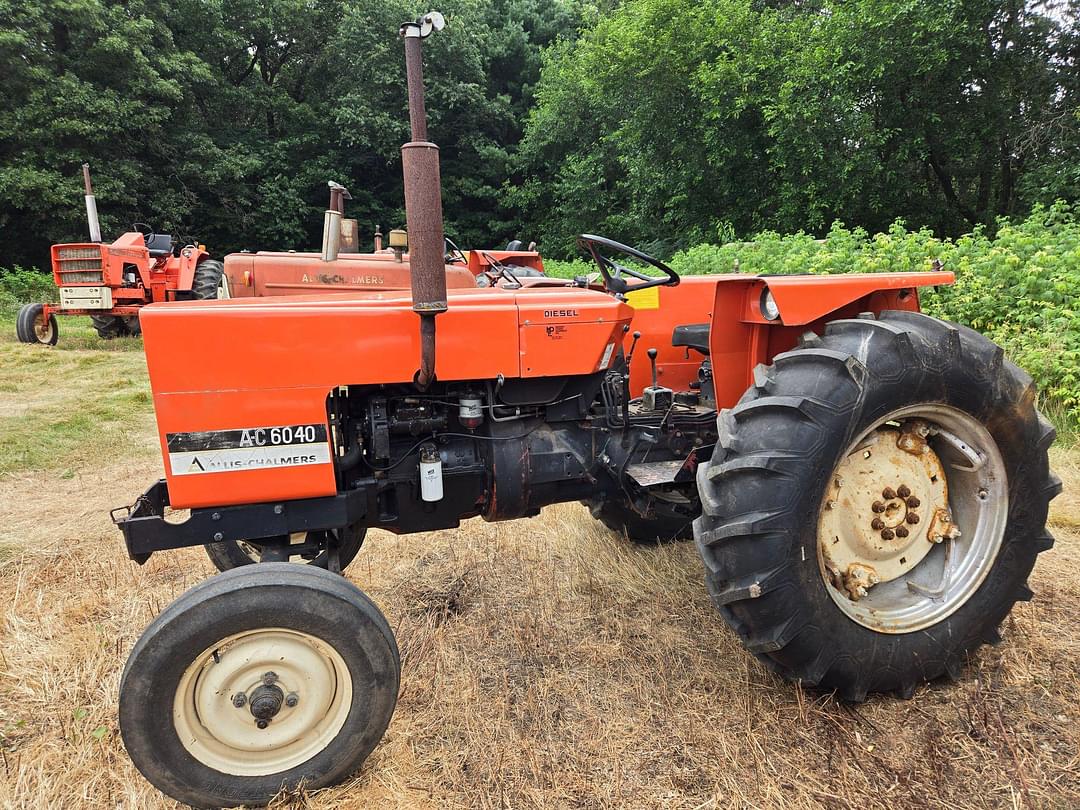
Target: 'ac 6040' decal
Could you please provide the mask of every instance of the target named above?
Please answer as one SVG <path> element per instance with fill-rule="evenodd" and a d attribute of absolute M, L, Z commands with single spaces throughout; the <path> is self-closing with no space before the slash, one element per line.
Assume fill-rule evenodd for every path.
<path fill-rule="evenodd" d="M 332 463 L 326 424 L 302 424 L 184 433 L 171 433 L 166 435 L 170 468 L 172 475 L 198 474 Z"/>

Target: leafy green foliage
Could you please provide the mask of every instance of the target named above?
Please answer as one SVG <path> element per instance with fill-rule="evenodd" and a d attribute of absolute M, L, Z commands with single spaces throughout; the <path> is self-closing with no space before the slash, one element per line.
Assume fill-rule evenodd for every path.
<path fill-rule="evenodd" d="M 360 220 L 362 235 L 404 223 L 399 146 L 409 139 L 403 48 L 397 33 L 399 25 L 425 9 L 405 0 L 40 0 L 0 0 L 0 76 L 4 76 L 4 102 L 0 107 L 0 241 L 4 246 L 3 265 L 47 266 L 49 243 L 86 239 L 79 165 L 91 162 L 104 236 L 113 238 L 138 220 L 206 243 L 216 255 L 240 249 L 304 249 L 318 244 L 328 179 L 344 183 L 355 196 L 347 214 Z M 570 0 L 446 0 L 447 30 L 427 41 L 424 52 L 431 137 L 441 146 L 447 231 L 461 244 L 493 245 L 517 235 L 517 220 L 502 191 L 539 75 L 541 47 L 575 31 L 577 15 Z"/>
<path fill-rule="evenodd" d="M 1076 418 L 1080 418 L 1080 210 L 1060 202 L 1049 208 L 1037 207 L 1028 218 L 1015 222 L 1003 220 L 992 237 L 982 227 L 955 240 L 935 238 L 928 229 L 908 230 L 898 221 L 885 232 L 871 236 L 862 228 L 850 229 L 836 222 L 822 241 L 804 233 L 784 236 L 766 231 L 750 242 L 698 245 L 675 254 L 668 263 L 682 275 L 740 272 L 762 274 L 930 271 L 937 260 L 956 275 L 956 284 L 921 291 L 923 310 L 937 317 L 973 327 L 1004 347 L 1009 358 L 1032 374 L 1043 393 Z M 596 271 L 594 267 L 581 260 L 563 262 L 547 260 L 544 265 L 548 274 L 568 278 Z"/>
<path fill-rule="evenodd" d="M 0 317 L 13 317 L 24 303 L 58 301 L 58 291 L 51 276 L 16 266 L 9 270 L 0 269 Z"/>
<path fill-rule="evenodd" d="M 896 218 L 954 236 L 1059 197 L 1076 200 L 1080 145 L 1077 106 L 1080 95 L 1080 14 L 1075 0 L 1055 4 L 993 0 L 852 0 L 848 2 L 764 3 L 754 0 L 629 0 L 593 22 L 576 41 L 549 50 L 521 152 L 527 175 L 509 191 L 529 221 L 536 222 L 548 253 L 570 255 L 573 233 L 597 232 L 631 243 L 661 242 L 668 253 L 689 245 L 767 230 L 823 232 L 836 219 L 883 231 Z"/>

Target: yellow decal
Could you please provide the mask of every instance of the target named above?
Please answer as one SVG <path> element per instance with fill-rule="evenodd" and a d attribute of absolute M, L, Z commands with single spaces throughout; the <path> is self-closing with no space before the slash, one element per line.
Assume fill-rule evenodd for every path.
<path fill-rule="evenodd" d="M 659 287 L 653 287 L 642 290 L 627 292 L 627 303 L 636 309 L 642 310 L 653 309 L 659 309 L 660 305 L 659 300 Z"/>

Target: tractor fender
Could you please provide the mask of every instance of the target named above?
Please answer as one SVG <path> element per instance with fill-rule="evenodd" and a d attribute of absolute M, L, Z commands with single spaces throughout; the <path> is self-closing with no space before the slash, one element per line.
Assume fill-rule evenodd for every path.
<path fill-rule="evenodd" d="M 820 335 L 830 321 L 857 317 L 862 313 L 871 312 L 877 315 L 886 310 L 920 311 L 918 289 L 922 287 L 952 284 L 955 279 L 953 272 L 935 271 L 928 272 L 779 276 L 724 276 L 717 279 L 709 336 L 710 356 L 714 370 L 724 370 L 715 374 L 715 390 L 718 408 L 732 407 L 754 381 L 754 370 L 758 365 L 771 363 L 776 355 L 794 348 L 801 335 L 810 332 Z M 775 304 L 775 311 L 765 305 L 768 299 Z"/>
<path fill-rule="evenodd" d="M 953 273 L 942 271 L 926 272 L 773 276 L 759 276 L 754 279 L 772 294 L 779 311 L 779 320 L 786 326 L 806 325 L 856 301 L 868 299 L 875 294 L 890 296 L 896 293 L 905 299 L 912 295 L 917 299 L 916 289 L 920 287 L 952 284 L 955 278 Z M 761 315 L 760 308 L 756 314 Z"/>
<path fill-rule="evenodd" d="M 193 284 L 195 271 L 199 263 L 210 258 L 210 253 L 198 245 L 188 245 L 181 250 L 178 259 L 178 269 L 176 285 L 176 289 L 182 291 L 191 291 Z"/>

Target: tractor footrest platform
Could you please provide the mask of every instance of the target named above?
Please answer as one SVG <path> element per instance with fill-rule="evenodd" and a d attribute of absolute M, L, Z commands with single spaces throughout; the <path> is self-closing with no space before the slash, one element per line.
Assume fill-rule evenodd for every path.
<path fill-rule="evenodd" d="M 166 520 L 166 511 L 170 505 L 166 480 L 159 480 L 137 499 L 133 505 L 111 510 L 111 518 L 123 533 L 129 557 L 142 565 L 154 551 L 158 551 L 225 541 L 257 541 L 262 538 L 286 536 L 294 533 L 340 528 L 361 522 L 367 511 L 366 493 L 361 489 L 324 497 L 207 508 L 193 509 L 186 520 L 175 522 Z"/>
<path fill-rule="evenodd" d="M 685 480 L 678 475 L 686 465 L 686 460 L 659 461 L 631 464 L 626 469 L 626 474 L 640 486 L 645 488 Z"/>

